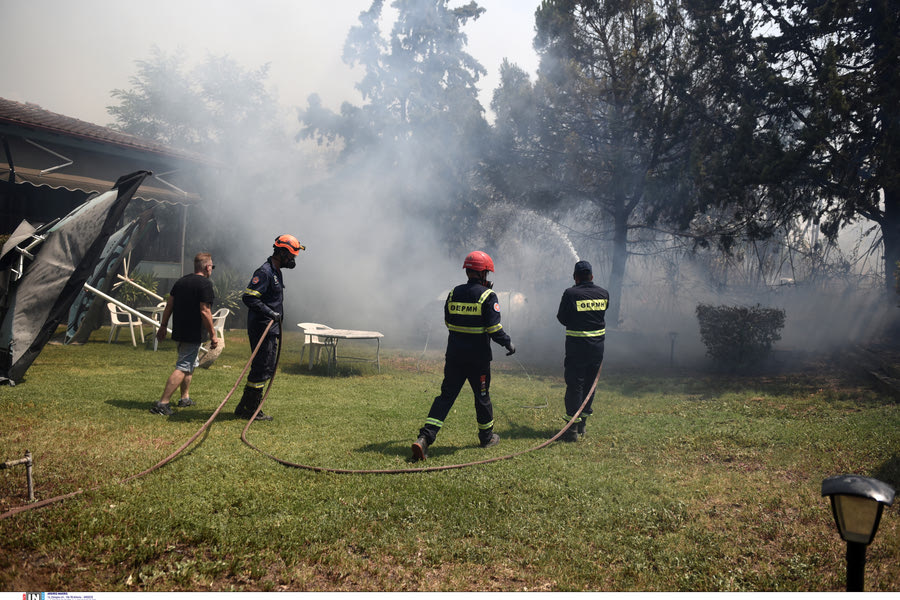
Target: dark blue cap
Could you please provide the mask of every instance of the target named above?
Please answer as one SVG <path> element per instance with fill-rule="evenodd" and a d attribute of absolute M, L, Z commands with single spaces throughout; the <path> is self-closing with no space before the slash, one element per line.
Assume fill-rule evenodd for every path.
<path fill-rule="evenodd" d="M 592 274 L 592 268 L 591 264 L 587 261 L 579 261 L 575 264 L 574 271 L 574 275 L 587 274 Z"/>

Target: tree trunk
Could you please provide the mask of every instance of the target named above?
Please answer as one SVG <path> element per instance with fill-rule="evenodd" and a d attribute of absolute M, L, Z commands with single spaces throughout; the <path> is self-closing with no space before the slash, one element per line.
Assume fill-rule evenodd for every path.
<path fill-rule="evenodd" d="M 608 289 L 610 296 L 609 307 L 606 313 L 606 326 L 615 329 L 620 322 L 620 312 L 623 287 L 628 251 L 627 243 L 628 223 L 627 215 L 622 211 L 617 211 L 615 218 L 611 269 Z"/>
<path fill-rule="evenodd" d="M 898 265 L 900 258 L 900 186 L 892 185 L 884 189 L 884 219 L 881 226 L 883 238 L 885 267 L 886 286 L 889 296 L 896 300 L 898 298 L 896 293 Z"/>

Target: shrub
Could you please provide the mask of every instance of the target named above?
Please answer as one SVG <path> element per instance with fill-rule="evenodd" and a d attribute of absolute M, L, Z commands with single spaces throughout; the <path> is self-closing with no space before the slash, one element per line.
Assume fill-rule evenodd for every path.
<path fill-rule="evenodd" d="M 707 355 L 723 366 L 738 367 L 753 365 L 767 357 L 774 342 L 781 339 L 780 331 L 785 325 L 785 311 L 780 309 L 762 308 L 758 305 L 754 307 L 734 306 L 714 306 L 699 304 L 696 309 L 702 340 L 707 349 Z"/>
<path fill-rule="evenodd" d="M 214 310 L 221 308 L 228 308 L 231 312 L 227 322 L 232 325 L 246 322 L 246 308 L 241 299 L 246 286 L 247 279 L 245 279 L 232 269 L 225 267 L 215 271 L 211 278 L 215 292 Z"/>

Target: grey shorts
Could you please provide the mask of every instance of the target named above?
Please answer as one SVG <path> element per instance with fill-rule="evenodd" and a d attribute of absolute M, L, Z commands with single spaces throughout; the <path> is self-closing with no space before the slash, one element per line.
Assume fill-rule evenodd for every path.
<path fill-rule="evenodd" d="M 177 347 L 178 357 L 175 366 L 177 370 L 190 374 L 192 374 L 194 370 L 199 364 L 199 358 L 198 358 L 200 343 L 193 343 L 179 342 Z"/>

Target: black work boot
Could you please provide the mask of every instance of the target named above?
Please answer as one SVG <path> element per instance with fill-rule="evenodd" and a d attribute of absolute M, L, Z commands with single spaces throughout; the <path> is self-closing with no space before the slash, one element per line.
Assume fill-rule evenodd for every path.
<path fill-rule="evenodd" d="M 252 415 L 251 411 L 248 415 L 249 404 L 252 400 L 251 399 L 255 393 L 255 389 L 245 385 L 242 396 L 238 404 L 234 410 L 234 414 L 239 417 L 246 418 Z"/>
<path fill-rule="evenodd" d="M 577 431 L 577 423 L 568 427 L 558 439 L 558 441 L 569 442 L 577 442 L 579 438 Z"/>
<path fill-rule="evenodd" d="M 480 446 L 483 448 L 487 448 L 498 444 L 500 440 L 500 436 L 492 431 L 490 431 L 487 437 L 479 435 L 480 441 Z"/>
<path fill-rule="evenodd" d="M 250 419 L 253 415 L 262 400 L 263 389 L 255 387 L 245 386 L 242 398 L 235 410 L 235 415 L 242 418 Z M 273 417 L 266 415 L 261 410 L 257 415 L 255 421 L 268 421 Z"/>
<path fill-rule="evenodd" d="M 414 461 L 423 461 L 427 459 L 427 451 L 429 443 L 424 436 L 420 436 L 411 446 Z"/>
<path fill-rule="evenodd" d="M 586 417 L 582 414 L 581 421 L 576 423 L 576 431 L 578 438 L 583 438 L 585 435 Z"/>
<path fill-rule="evenodd" d="M 256 414 L 254 421 L 272 421 L 273 417 L 264 413 L 262 410 L 256 411 L 259 406 L 262 400 L 263 389 L 259 387 L 258 392 L 258 396 L 255 402 L 252 406 L 250 410 L 250 414 L 248 417 L 253 415 L 254 411 Z"/>

